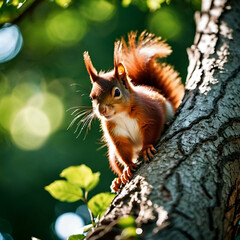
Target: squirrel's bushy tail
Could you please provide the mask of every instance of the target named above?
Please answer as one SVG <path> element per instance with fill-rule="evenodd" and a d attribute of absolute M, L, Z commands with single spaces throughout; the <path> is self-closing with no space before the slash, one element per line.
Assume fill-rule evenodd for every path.
<path fill-rule="evenodd" d="M 171 102 L 175 109 L 177 109 L 181 101 L 184 94 L 184 88 L 182 84 L 178 73 L 171 66 L 164 63 L 160 63 L 156 61 L 156 58 L 160 58 L 165 57 L 171 53 L 171 49 L 160 37 L 156 37 L 152 34 L 148 33 L 144 30 L 137 39 L 137 32 L 132 32 L 128 34 L 128 45 L 123 38 L 115 43 L 114 54 L 114 63 L 115 65 L 121 62 L 125 65 L 129 76 L 131 80 L 134 85 L 144 85 L 156 88 L 163 96 Z"/>

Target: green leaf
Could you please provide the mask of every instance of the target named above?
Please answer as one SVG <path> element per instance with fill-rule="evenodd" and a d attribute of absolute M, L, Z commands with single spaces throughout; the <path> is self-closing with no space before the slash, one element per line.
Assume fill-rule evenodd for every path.
<path fill-rule="evenodd" d="M 115 196 L 115 194 L 107 193 L 101 193 L 96 195 L 89 200 L 88 205 L 89 208 L 92 212 L 95 218 L 96 217 L 97 217 L 101 218 L 104 214 L 107 208 L 110 204 Z"/>
<path fill-rule="evenodd" d="M 79 235 L 73 235 L 68 238 L 68 240 L 81 240 L 85 239 L 85 235 L 81 234 L 77 234 Z"/>
<path fill-rule="evenodd" d="M 121 228 L 125 229 L 123 228 L 131 227 L 135 227 L 135 218 L 129 215 L 127 216 L 121 217 L 118 222 L 118 224 Z"/>
<path fill-rule="evenodd" d="M 45 187 L 45 191 L 46 190 L 55 198 L 61 201 L 73 202 L 83 199 L 83 194 L 82 190 L 78 186 L 68 182 L 64 180 L 58 180 Z"/>
<path fill-rule="evenodd" d="M 136 232 L 136 227 L 128 227 L 124 229 L 121 235 L 122 238 L 121 239 L 125 240 L 126 238 L 126 240 L 133 237 L 136 238 L 138 238 L 138 236 Z"/>
<path fill-rule="evenodd" d="M 66 8 L 73 2 L 70 0 L 55 0 L 56 3 L 60 6 L 64 8 Z"/>
<path fill-rule="evenodd" d="M 10 0 L 6 3 L 9 5 L 12 5 L 16 7 L 17 5 L 18 7 L 19 1 L 20 0 Z"/>
<path fill-rule="evenodd" d="M 166 2 L 164 1 L 166 0 L 147 0 L 147 4 L 150 10 L 153 11 L 154 11 L 160 8 L 162 3 Z"/>
<path fill-rule="evenodd" d="M 132 0 L 122 0 L 122 5 L 125 7 L 127 7 L 131 4 Z"/>
<path fill-rule="evenodd" d="M 99 172 L 93 173 L 91 169 L 85 165 L 83 164 L 84 165 L 76 166 L 72 166 L 65 169 L 64 169 L 60 175 L 61 177 L 65 177 L 70 183 L 73 183 L 78 185 L 88 191 L 89 191 L 95 187 L 99 182 L 99 178 L 100 174 Z"/>

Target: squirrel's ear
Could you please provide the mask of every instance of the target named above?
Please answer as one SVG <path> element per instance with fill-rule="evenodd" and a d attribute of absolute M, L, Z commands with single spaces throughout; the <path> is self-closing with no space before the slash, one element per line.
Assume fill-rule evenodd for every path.
<path fill-rule="evenodd" d="M 116 70 L 116 74 L 118 77 L 119 78 L 127 77 L 126 76 L 126 71 L 124 65 L 121 63 L 120 62 L 117 66 Z"/>
<path fill-rule="evenodd" d="M 122 63 L 120 63 L 116 65 L 115 68 L 115 74 L 117 79 L 122 82 L 122 84 L 126 87 L 124 88 L 129 89 L 129 84 L 127 79 L 127 75 L 125 67 Z"/>
<path fill-rule="evenodd" d="M 98 77 L 97 71 L 96 70 L 93 66 L 92 62 L 88 53 L 89 52 L 84 52 L 84 60 L 86 67 L 87 70 L 90 76 L 92 82 L 93 82 L 97 81 Z"/>

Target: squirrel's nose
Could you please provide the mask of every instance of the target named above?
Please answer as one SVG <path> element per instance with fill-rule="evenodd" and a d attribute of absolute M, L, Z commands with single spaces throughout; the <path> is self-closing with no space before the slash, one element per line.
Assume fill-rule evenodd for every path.
<path fill-rule="evenodd" d="M 102 115 L 106 114 L 106 112 L 107 110 L 105 105 L 103 104 L 98 104 L 97 108 L 98 108 L 99 113 Z"/>

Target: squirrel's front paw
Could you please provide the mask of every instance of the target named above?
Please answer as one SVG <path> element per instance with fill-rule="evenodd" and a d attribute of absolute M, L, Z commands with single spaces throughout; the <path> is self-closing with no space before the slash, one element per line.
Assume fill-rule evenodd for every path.
<path fill-rule="evenodd" d="M 140 152 L 141 156 L 142 154 L 145 162 L 152 159 L 153 158 L 153 154 L 157 151 L 153 146 L 154 145 L 148 145 L 144 147 Z"/>
<path fill-rule="evenodd" d="M 118 192 L 122 186 L 126 184 L 133 176 L 133 171 L 134 173 L 137 169 L 137 165 L 133 164 L 131 166 L 127 166 L 123 171 L 122 176 L 121 174 L 120 178 L 115 178 L 112 182 L 111 187 L 111 191 L 114 192 Z"/>
<path fill-rule="evenodd" d="M 133 164 L 130 166 L 125 167 L 124 171 L 123 169 L 123 174 L 121 176 L 121 180 L 123 184 L 126 184 L 133 176 L 133 171 L 134 173 L 137 169 L 137 165 Z"/>
<path fill-rule="evenodd" d="M 112 182 L 111 187 L 110 187 L 112 192 L 118 192 L 121 186 L 122 182 L 120 178 L 115 178 Z"/>

